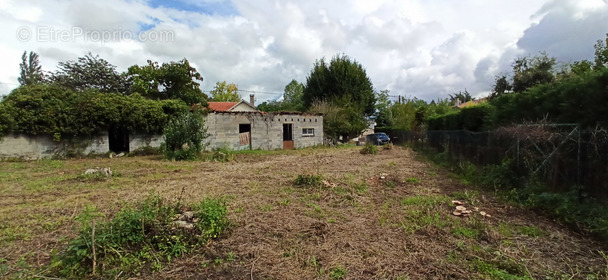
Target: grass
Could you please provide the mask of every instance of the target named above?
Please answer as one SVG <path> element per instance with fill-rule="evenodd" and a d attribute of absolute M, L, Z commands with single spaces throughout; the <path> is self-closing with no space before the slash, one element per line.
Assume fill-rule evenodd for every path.
<path fill-rule="evenodd" d="M 161 222 L 151 225 L 156 219 L 144 214 L 144 236 L 156 232 L 159 238 L 150 237 L 140 246 L 118 247 L 118 242 L 96 243 L 98 258 L 98 278 L 120 278 L 185 278 L 194 274 L 202 278 L 249 279 L 345 279 L 351 278 L 400 279 L 456 278 L 461 279 L 525 279 L 529 272 L 536 279 L 556 279 L 595 275 L 598 280 L 606 277 L 606 263 L 595 243 L 538 217 L 527 219 L 527 212 L 516 212 L 514 216 L 504 214 L 504 204 L 492 203 L 492 193 L 461 186 L 435 167 L 414 159 L 410 151 L 397 146 L 389 152 L 382 151 L 375 162 L 358 152 L 361 147 L 348 146 L 337 149 L 320 148 L 291 151 L 234 151 L 236 159 L 228 164 L 204 161 L 170 162 L 158 156 L 80 159 L 58 161 L 0 162 L 0 279 L 61 277 L 65 266 L 57 265 L 55 270 L 50 269 L 51 260 L 67 252 L 74 239 L 86 240 L 91 237 L 85 217 L 95 216 L 97 237 L 107 236 L 107 223 L 112 225 L 112 234 L 125 227 L 141 232 L 138 206 L 153 192 L 175 212 L 191 209 L 218 209 L 217 204 L 200 202 L 208 198 L 224 197 L 225 217 L 232 223 L 221 226 L 223 234 L 204 233 L 212 242 L 192 244 L 189 238 L 177 234 L 165 235 Z M 452 198 L 472 203 L 496 217 L 490 219 L 454 217 Z M 77 178 L 84 170 L 96 167 L 108 167 L 122 175 L 104 180 L 86 180 Z M 399 174 L 429 174 L 436 171 L 434 176 L 425 176 L 414 186 L 404 187 Z M 395 188 L 387 187 L 385 180 L 375 180 L 379 174 L 388 172 L 397 180 Z M 91 270 L 91 252 L 86 250 L 83 264 L 68 271 Z M 113 253 L 116 248 L 124 258 L 105 259 Z M 570 262 L 558 256 L 577 256 L 577 263 Z M 295 188 L 298 175 L 302 175 L 302 187 Z M 209 211 L 211 216 L 223 216 L 223 211 Z M 215 228 L 219 223 L 208 223 L 202 228 Z M 171 244 L 160 242 L 163 236 L 168 237 Z M 324 187 L 323 179 L 336 186 Z M 153 206 L 142 213 L 156 212 Z M 120 225 L 116 221 L 132 221 Z"/>

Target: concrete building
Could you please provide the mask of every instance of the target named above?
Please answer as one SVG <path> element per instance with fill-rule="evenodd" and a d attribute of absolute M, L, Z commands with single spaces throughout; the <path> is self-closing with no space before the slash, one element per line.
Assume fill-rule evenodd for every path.
<path fill-rule="evenodd" d="M 251 102 L 209 102 L 210 113 L 206 118 L 207 131 L 210 135 L 207 140 L 208 148 L 215 148 L 226 147 L 237 150 L 246 149 L 259 149 L 268 150 L 301 148 L 316 145 L 323 144 L 323 116 L 319 114 L 286 112 L 270 113 L 258 111 L 253 105 L 253 96 Z"/>

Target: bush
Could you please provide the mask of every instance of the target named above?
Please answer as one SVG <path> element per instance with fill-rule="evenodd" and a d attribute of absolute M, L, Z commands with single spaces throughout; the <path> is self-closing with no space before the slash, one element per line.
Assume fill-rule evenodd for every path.
<path fill-rule="evenodd" d="M 194 111 L 196 112 L 184 113 L 179 115 L 172 119 L 165 128 L 165 141 L 163 144 L 162 148 L 166 158 L 177 160 L 192 160 L 196 158 L 199 153 L 203 150 L 203 140 L 208 137 L 203 117 L 200 111 Z"/>
<path fill-rule="evenodd" d="M 295 180 L 295 185 L 302 186 L 317 186 L 321 185 L 323 179 L 322 175 L 305 175 L 299 174 Z"/>
<path fill-rule="evenodd" d="M 361 154 L 373 154 L 373 155 L 377 154 L 378 150 L 377 146 L 371 143 L 366 143 L 366 144 L 360 151 Z"/>
<path fill-rule="evenodd" d="M 225 230 L 228 224 L 226 217 L 226 207 L 223 199 L 214 199 L 206 198 L 197 205 L 193 206 L 194 217 L 198 219 L 191 230 L 175 226 L 174 218 L 178 212 L 177 204 L 168 203 L 157 196 L 151 196 L 134 207 L 127 207 L 121 210 L 112 220 L 105 222 L 101 221 L 96 224 L 93 238 L 93 221 L 102 217 L 93 209 L 89 208 L 77 218 L 82 223 L 79 235 L 69 242 L 68 248 L 53 258 L 51 266 L 55 273 L 65 278 L 82 278 L 93 271 L 93 258 L 97 262 L 96 274 L 103 279 L 111 279 L 124 272 L 123 276 L 137 273 L 142 267 L 148 267 L 154 270 L 159 270 L 164 262 L 187 253 L 205 244 L 209 239 L 216 238 Z M 93 245 L 96 250 L 93 256 Z"/>
<path fill-rule="evenodd" d="M 214 150 L 213 154 L 211 158 L 212 161 L 223 162 L 228 162 L 234 160 L 235 156 L 234 151 L 228 147 L 224 146 L 224 147 L 214 149 Z"/>

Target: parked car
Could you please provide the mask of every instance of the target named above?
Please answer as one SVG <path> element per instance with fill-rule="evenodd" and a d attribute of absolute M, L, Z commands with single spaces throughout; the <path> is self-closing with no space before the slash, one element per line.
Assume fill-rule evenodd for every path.
<path fill-rule="evenodd" d="M 378 133 L 370 134 L 366 136 L 366 142 L 371 143 L 375 145 L 384 145 L 390 143 L 390 139 L 388 135 L 386 133 L 380 132 Z"/>

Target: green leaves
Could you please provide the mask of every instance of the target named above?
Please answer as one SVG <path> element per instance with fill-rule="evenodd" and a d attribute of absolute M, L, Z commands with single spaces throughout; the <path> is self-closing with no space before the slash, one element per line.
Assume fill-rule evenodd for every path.
<path fill-rule="evenodd" d="M 96 90 L 87 90 L 78 92 L 55 85 L 43 84 L 18 87 L 0 103 L 0 116 L 6 115 L 6 118 L 0 118 L 0 134 L 5 134 L 9 132 L 23 133 L 33 135 L 53 135 L 59 140 L 67 138 L 84 137 L 94 135 L 111 127 L 123 128 L 133 132 L 154 133 L 160 133 L 172 114 L 188 111 L 188 107 L 181 101 L 172 100 L 164 101 L 156 101 L 147 99 L 138 94 L 134 94 L 127 96 L 117 93 L 102 93 Z"/>
<path fill-rule="evenodd" d="M 205 121 L 200 111 L 196 111 L 194 112 L 182 113 L 169 121 L 164 131 L 165 136 L 164 151 L 165 156 L 169 159 L 182 160 L 193 160 L 203 148 L 203 140 L 208 137 L 207 131 L 205 125 Z"/>
<path fill-rule="evenodd" d="M 214 88 L 210 93 L 211 95 L 211 99 L 215 102 L 241 102 L 241 97 L 238 92 L 238 88 L 236 84 L 230 83 L 232 84 L 227 84 L 225 80 L 222 82 L 217 82 Z"/>

